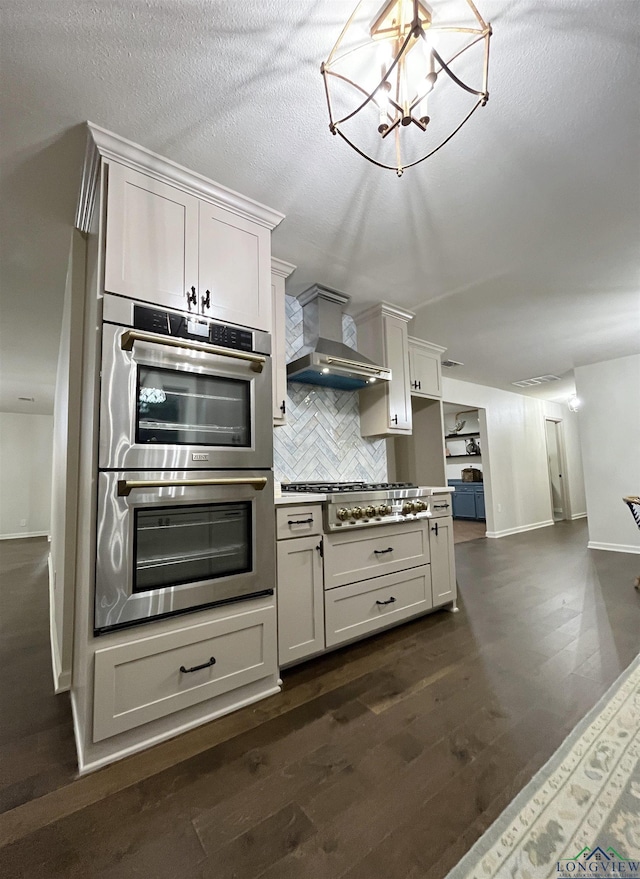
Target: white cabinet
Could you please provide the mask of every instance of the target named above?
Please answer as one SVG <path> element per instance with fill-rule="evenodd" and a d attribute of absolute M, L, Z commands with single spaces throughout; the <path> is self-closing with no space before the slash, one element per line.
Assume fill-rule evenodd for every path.
<path fill-rule="evenodd" d="M 322 552 L 323 546 L 321 505 L 299 504 L 276 508 L 277 558 L 278 654 L 280 666 L 293 664 L 323 651 L 325 647 Z"/>
<path fill-rule="evenodd" d="M 327 646 L 334 646 L 353 640 L 427 611 L 432 607 L 431 596 L 430 567 L 426 565 L 416 568 L 355 583 L 326 592 L 326 630 Z"/>
<path fill-rule="evenodd" d="M 360 428 L 363 437 L 409 435 L 412 430 L 412 416 L 410 386 L 408 338 L 407 324 L 414 314 L 383 302 L 355 317 L 358 335 L 358 350 L 375 362 L 391 369 L 393 378 L 388 382 L 376 383 L 360 392 Z"/>
<path fill-rule="evenodd" d="M 447 603 L 455 601 L 457 596 L 457 587 L 455 569 L 453 519 L 449 516 L 432 519 L 430 523 L 429 535 L 430 553 L 432 577 L 432 594 L 434 607 Z"/>
<path fill-rule="evenodd" d="M 262 679 L 274 680 L 277 666 L 274 604 L 264 608 L 245 611 L 239 609 L 220 618 L 197 625 L 182 627 L 170 632 L 146 637 L 134 636 L 129 642 L 95 650 L 93 742 L 97 742 L 196 704 L 214 698 Z"/>
<path fill-rule="evenodd" d="M 421 397 L 438 398 L 442 396 L 441 379 L 441 356 L 447 349 L 412 337 L 408 337 L 410 386 L 411 395 Z"/>
<path fill-rule="evenodd" d="M 197 298 L 198 276 L 198 246 L 199 200 L 193 195 L 112 161 L 109 165 L 106 223 L 105 291 L 182 310 L 187 310 L 187 293 L 193 285 Z"/>
<path fill-rule="evenodd" d="M 285 279 L 297 268 L 289 263 L 272 257 L 271 262 L 272 323 L 272 365 L 273 387 L 273 420 L 274 426 L 280 426 L 286 423 L 287 419 L 286 407 L 287 395 L 286 352 L 285 295 Z"/>
<path fill-rule="evenodd" d="M 212 183 L 161 160 L 170 166 L 157 177 L 113 160 L 109 162 L 106 222 L 105 289 L 109 292 L 182 310 L 190 310 L 217 319 L 271 332 L 272 299 L 270 253 L 270 231 L 282 216 Z M 177 180 L 171 181 L 171 173 L 175 167 Z"/>
<path fill-rule="evenodd" d="M 427 530 L 427 519 L 417 520 L 400 524 L 381 525 L 376 527 L 333 532 L 325 538 L 325 588 L 329 590 L 350 583 L 379 576 L 408 568 L 427 564 L 429 560 L 429 540 Z"/>

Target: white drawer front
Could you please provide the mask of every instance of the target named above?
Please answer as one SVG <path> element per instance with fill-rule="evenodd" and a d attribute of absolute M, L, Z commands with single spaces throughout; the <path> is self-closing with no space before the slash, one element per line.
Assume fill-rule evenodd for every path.
<path fill-rule="evenodd" d="M 275 606 L 233 615 L 209 622 L 95 651 L 94 740 L 98 741 L 277 673 L 276 626 Z M 208 663 L 211 657 L 215 658 L 215 663 L 197 671 L 179 671 Z"/>
<path fill-rule="evenodd" d="M 322 509 L 320 505 L 306 504 L 295 506 L 276 507 L 276 533 L 277 539 L 282 539 L 300 537 L 322 533 Z"/>
<path fill-rule="evenodd" d="M 418 568 L 381 577 L 362 583 L 355 583 L 325 593 L 326 646 L 334 646 L 373 632 L 431 608 L 431 579 L 430 566 L 426 565 Z"/>
<path fill-rule="evenodd" d="M 330 534 L 325 539 L 325 589 L 330 589 L 350 583 L 426 564 L 429 560 L 428 521 L 422 520 L 413 523 L 404 523 L 359 530 L 348 533 Z"/>

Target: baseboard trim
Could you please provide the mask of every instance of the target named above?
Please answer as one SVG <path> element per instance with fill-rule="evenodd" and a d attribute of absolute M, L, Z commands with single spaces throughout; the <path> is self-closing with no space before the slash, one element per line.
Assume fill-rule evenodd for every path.
<path fill-rule="evenodd" d="M 84 751 L 79 734 L 79 728 L 77 723 L 74 699 L 72 694 L 72 704 L 76 737 L 79 770 L 78 775 L 82 777 L 119 760 L 131 755 L 142 751 L 211 721 L 281 692 L 281 684 L 276 684 L 256 694 L 251 695 L 235 703 L 232 708 L 225 707 L 221 710 L 215 710 L 203 716 L 160 733 L 140 742 L 118 749 L 106 756 L 86 761 Z"/>
<path fill-rule="evenodd" d="M 640 546 L 634 545 L 628 545 L 598 542 L 594 541 L 588 541 L 587 547 L 591 549 L 618 552 L 634 554 L 640 554 Z"/>
<path fill-rule="evenodd" d="M 29 532 L 27 533 L 23 532 L 11 534 L 0 534 L 0 540 L 4 540 L 24 538 L 45 537 L 49 536 L 49 531 L 39 531 L 37 532 Z"/>
<path fill-rule="evenodd" d="M 47 562 L 48 566 L 49 588 L 49 625 L 52 668 L 54 691 L 57 694 L 68 691 L 71 683 L 71 674 L 70 670 L 64 671 L 62 667 L 57 636 L 57 632 L 54 625 L 54 613 L 53 600 L 54 598 L 52 556 L 49 552 Z"/>
<path fill-rule="evenodd" d="M 587 512 L 585 511 L 586 512 L 577 513 L 572 515 L 571 517 L 571 521 L 577 520 L 579 519 L 586 518 L 587 516 Z"/>
<path fill-rule="evenodd" d="M 545 521 L 517 527 L 512 529 L 507 529 L 500 531 L 486 531 L 486 538 L 499 538 L 507 536 L 526 532 L 554 525 L 553 520 L 545 520 Z"/>

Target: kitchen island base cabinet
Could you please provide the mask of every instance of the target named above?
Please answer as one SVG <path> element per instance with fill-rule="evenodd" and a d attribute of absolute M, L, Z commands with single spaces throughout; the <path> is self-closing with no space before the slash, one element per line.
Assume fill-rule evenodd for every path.
<path fill-rule="evenodd" d="M 94 708 L 93 741 L 98 742 L 210 699 L 208 710 L 215 711 L 215 698 L 264 679 L 268 681 L 270 691 L 277 676 L 275 605 L 247 611 L 240 609 L 214 620 L 157 635 L 143 636 L 112 646 L 96 650 L 94 661 Z"/>
<path fill-rule="evenodd" d="M 433 607 L 437 607 L 450 602 L 455 602 L 457 597 L 457 587 L 455 569 L 453 523 L 452 517 L 442 517 L 432 521 L 430 525 L 429 539 L 432 579 L 432 587 Z"/>
<path fill-rule="evenodd" d="M 327 647 L 337 646 L 357 639 L 423 613 L 432 607 L 430 566 L 426 564 L 413 569 L 375 578 L 329 590 L 325 594 L 325 611 Z"/>

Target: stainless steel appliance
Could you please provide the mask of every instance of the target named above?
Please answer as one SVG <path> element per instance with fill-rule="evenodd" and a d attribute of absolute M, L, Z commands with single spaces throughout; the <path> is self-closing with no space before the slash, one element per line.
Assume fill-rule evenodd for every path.
<path fill-rule="evenodd" d="M 342 315 L 350 297 L 338 291 L 315 284 L 297 296 L 303 310 L 303 345 L 287 366 L 287 376 L 289 381 L 304 383 L 345 390 L 361 389 L 375 381 L 391 381 L 392 373 L 389 368 L 374 363 L 368 358 L 343 343 Z"/>
<path fill-rule="evenodd" d="M 319 493 L 327 495 L 323 505 L 324 528 L 327 532 L 404 522 L 419 518 L 443 517 L 451 515 L 450 487 L 419 487 L 409 483 L 316 482 L 284 483 L 281 491 L 289 493 Z"/>
<path fill-rule="evenodd" d="M 238 470 L 234 471 L 113 471 L 99 472 L 95 620 L 95 632 L 99 633 L 148 620 L 246 598 L 273 593 L 275 572 L 275 546 L 273 506 L 273 479 L 271 471 Z"/>
<path fill-rule="evenodd" d="M 99 469 L 114 469 L 271 468 L 273 460 L 270 337 L 268 333 L 220 323 L 197 315 L 139 303 L 121 297 L 104 294 L 100 414 Z"/>

